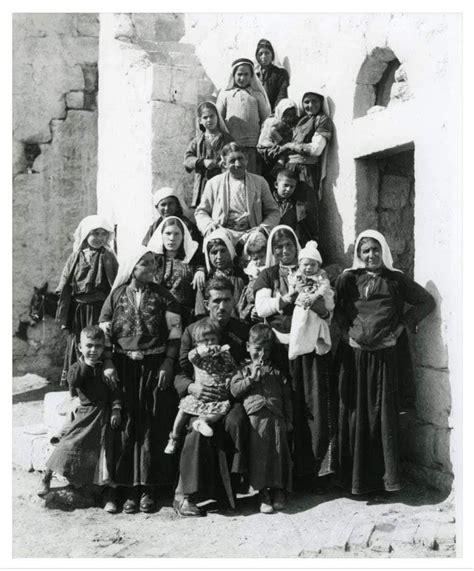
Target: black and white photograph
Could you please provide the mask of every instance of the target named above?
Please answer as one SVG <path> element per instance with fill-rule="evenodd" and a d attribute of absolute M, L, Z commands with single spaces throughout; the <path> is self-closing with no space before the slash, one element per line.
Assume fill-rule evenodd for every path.
<path fill-rule="evenodd" d="M 267 3 L 261 13 L 244 12 L 238 4 L 221 6 L 234 12 L 194 11 L 81 12 L 76 2 L 75 11 L 11 12 L 12 125 L 11 241 L 12 257 L 11 340 L 12 376 L 12 493 L 11 558 L 27 566 L 49 560 L 129 561 L 180 560 L 185 567 L 195 559 L 275 561 L 325 566 L 337 558 L 341 566 L 370 561 L 453 565 L 466 549 L 463 458 L 470 435 L 463 432 L 463 276 L 462 161 L 463 13 L 446 12 L 283 12 Z"/>

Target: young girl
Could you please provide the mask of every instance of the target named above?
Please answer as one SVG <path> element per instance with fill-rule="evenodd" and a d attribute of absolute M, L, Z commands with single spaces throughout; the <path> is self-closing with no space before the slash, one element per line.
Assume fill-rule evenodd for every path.
<path fill-rule="evenodd" d="M 205 280 L 204 267 L 200 265 L 195 265 L 193 261 L 199 245 L 193 240 L 187 228 L 177 216 L 169 216 L 161 222 L 148 243 L 148 247 L 157 254 L 156 261 L 156 283 L 163 285 L 175 298 L 181 306 L 183 328 L 190 323 L 194 310 L 196 293 L 194 288 L 195 284 L 199 284 L 203 287 Z"/>
<path fill-rule="evenodd" d="M 197 110 L 198 136 L 192 140 L 185 154 L 184 166 L 187 172 L 195 172 L 193 193 L 190 207 L 194 208 L 199 204 L 204 187 L 207 181 L 222 172 L 220 165 L 222 148 L 228 143 L 232 141 L 226 125 L 216 107 L 212 102 L 206 101 L 198 106 Z"/>
<path fill-rule="evenodd" d="M 246 153 L 248 162 L 248 170 L 253 173 L 258 174 L 256 146 L 258 141 L 261 125 L 270 114 L 271 110 L 266 92 L 254 72 L 254 66 L 251 60 L 244 58 L 239 58 L 232 63 L 232 69 L 227 88 L 220 91 L 217 99 L 216 106 L 226 123 L 231 136 L 239 146 L 243 147 Z"/>
<path fill-rule="evenodd" d="M 251 232 L 258 230 L 267 235 L 278 222 L 280 217 L 278 208 L 272 196 L 267 183 L 263 177 L 247 172 L 247 160 L 242 148 L 235 143 L 230 143 L 223 148 L 222 155 L 224 167 L 226 172 L 213 178 L 207 183 L 200 203 L 195 212 L 196 223 L 204 236 L 216 229 L 222 227 L 226 229 L 231 237 L 234 245 L 238 244 L 241 249 Z"/>
<path fill-rule="evenodd" d="M 115 484 L 127 487 L 127 498 L 123 507 L 125 513 L 134 513 L 139 509 L 145 512 L 154 511 L 154 491 L 157 485 L 171 484 L 175 479 L 176 467 L 169 457 L 163 453 L 177 410 L 177 396 L 172 386 L 174 364 L 178 355 L 181 333 L 180 305 L 164 287 L 154 283 L 155 269 L 155 256 L 147 247 L 139 246 L 122 262 L 111 292 L 103 307 L 100 318 L 101 325 L 108 333 L 108 341 L 104 364 L 104 373 L 107 378 L 120 379 L 123 395 L 123 420 L 121 426 L 121 445 L 115 456 Z"/>
<path fill-rule="evenodd" d="M 228 233 L 225 229 L 219 228 L 207 236 L 204 241 L 203 248 L 205 257 L 207 272 L 206 282 L 215 277 L 226 277 L 231 281 L 234 288 L 234 292 L 233 297 L 234 301 L 232 313 L 232 317 L 238 317 L 237 310 L 237 305 L 246 282 L 248 281 L 242 269 L 234 262 L 236 255 L 232 242 Z M 204 302 L 204 288 L 197 290 L 195 311 L 196 315 L 205 314 L 207 313 Z"/>
<path fill-rule="evenodd" d="M 89 325 L 97 324 L 102 306 L 110 291 L 118 271 L 118 263 L 112 248 L 114 228 L 103 216 L 91 215 L 81 221 L 74 233 L 74 239 L 73 252 L 68 259 L 64 268 L 56 291 L 59 295 L 59 302 L 56 317 L 62 329 L 69 331 L 60 385 L 65 386 L 69 367 L 78 360 L 79 354 L 77 347 L 82 329 Z"/>
<path fill-rule="evenodd" d="M 229 345 L 219 346 L 219 329 L 208 318 L 199 322 L 194 330 L 194 335 L 196 342 L 196 347 L 189 352 L 188 358 L 194 367 L 194 383 L 207 386 L 227 387 L 229 380 L 236 370 L 237 366 L 229 351 Z M 175 420 L 168 444 L 165 449 L 165 454 L 174 454 L 179 436 L 189 420 L 190 416 L 199 416 L 192 424 L 193 428 L 204 436 L 211 437 L 214 433 L 209 424 L 218 421 L 229 412 L 231 406 L 229 400 L 219 401 L 203 401 L 192 395 L 188 395 L 181 400 L 178 413 Z"/>
<path fill-rule="evenodd" d="M 341 485 L 354 495 L 376 491 L 396 492 L 403 487 L 399 448 L 399 401 L 401 389 L 407 383 L 401 373 L 406 370 L 406 360 L 411 359 L 409 354 L 399 352 L 398 344 L 406 327 L 415 334 L 418 323 L 435 308 L 435 300 L 429 292 L 394 267 L 391 252 L 384 236 L 375 230 L 366 230 L 359 235 L 355 243 L 353 265 L 337 278 L 335 315 L 342 333 L 338 355 L 340 359 L 339 383 L 339 473 Z"/>
<path fill-rule="evenodd" d="M 267 240 L 263 234 L 256 232 L 250 236 L 245 245 L 244 252 L 245 257 L 249 259 L 247 266 L 242 270 L 248 276 L 249 282 L 242 291 L 238 304 L 238 313 L 241 320 L 255 322 L 260 320 L 255 308 L 255 295 L 253 290 L 256 279 L 260 273 L 265 267 Z"/>
<path fill-rule="evenodd" d="M 294 129 L 292 142 L 286 144 L 282 147 L 290 151 L 287 167 L 295 172 L 300 180 L 306 183 L 312 190 L 308 199 L 308 209 L 319 213 L 319 204 L 322 194 L 322 182 L 326 174 L 326 152 L 328 144 L 332 137 L 334 129 L 333 123 L 329 117 L 329 109 L 325 96 L 314 92 L 306 92 L 303 96 L 302 100 L 303 114 Z M 319 230 L 315 237 L 319 238 Z"/>
<path fill-rule="evenodd" d="M 271 365 L 270 358 L 273 340 L 272 328 L 266 324 L 256 324 L 251 328 L 247 345 L 251 361 L 242 368 L 231 380 L 231 392 L 234 397 L 243 399 L 243 403 L 250 420 L 249 484 L 259 492 L 260 512 L 268 514 L 285 507 L 285 491 L 291 491 L 291 481 L 292 461 L 287 437 L 287 433 L 292 430 L 292 398 L 290 384 L 280 371 Z"/>
<path fill-rule="evenodd" d="M 121 401 L 119 389 L 111 390 L 104 381 L 102 358 L 105 346 L 105 335 L 99 326 L 87 326 L 82 330 L 78 347 L 81 357 L 71 367 L 68 372 L 68 383 L 71 396 L 78 396 L 80 401 L 74 421 L 65 428 L 58 444 L 47 461 L 38 496 L 45 497 L 49 491 L 53 472 L 66 477 L 71 484 L 78 486 L 92 484 L 103 486 L 110 484 L 114 476 L 112 456 L 113 452 L 112 436 L 109 428 L 117 429 L 121 421 Z M 107 502 L 104 509 L 111 513 L 117 512 L 112 490 L 107 490 Z"/>
<path fill-rule="evenodd" d="M 299 263 L 297 272 L 288 275 L 289 290 L 290 296 L 293 292 L 297 293 L 290 331 L 289 360 L 314 351 L 318 354 L 327 354 L 331 348 L 331 340 L 329 326 L 326 320 L 320 318 L 318 314 L 310 310 L 314 302 L 320 297 L 324 298 L 324 302 L 328 311 L 332 311 L 334 307 L 334 295 L 325 271 L 320 269 L 322 259 L 315 241 L 309 241 L 299 253 L 298 259 Z"/>
<path fill-rule="evenodd" d="M 193 240 L 200 245 L 202 242 L 202 236 L 194 223 L 183 214 L 183 205 L 177 192 L 173 189 L 169 187 L 164 187 L 157 190 L 153 193 L 153 204 L 156 210 L 157 218 L 149 228 L 142 242 L 143 246 L 147 246 L 149 241 L 155 232 L 160 223 L 166 218 L 170 216 L 176 216 L 186 225 Z"/>
<path fill-rule="evenodd" d="M 293 128 L 296 124 L 297 120 L 297 106 L 295 102 L 289 99 L 282 99 L 276 107 L 273 115 L 266 119 L 263 125 L 258 142 L 257 150 L 263 161 L 262 169 L 262 173 L 272 189 L 274 183 L 276 174 L 278 170 L 284 168 L 289 150 L 283 148 L 283 146 L 292 140 L 293 132 Z"/>
<path fill-rule="evenodd" d="M 256 70 L 256 74 L 264 87 L 270 103 L 272 112 L 281 100 L 287 97 L 287 92 L 289 84 L 289 76 L 286 69 L 274 65 L 275 58 L 275 52 L 271 42 L 265 39 L 261 39 L 258 43 L 255 55 L 258 64 Z"/>

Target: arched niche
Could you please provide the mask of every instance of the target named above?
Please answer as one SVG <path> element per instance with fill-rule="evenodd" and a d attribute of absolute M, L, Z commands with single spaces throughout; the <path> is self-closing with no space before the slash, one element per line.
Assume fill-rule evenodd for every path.
<path fill-rule="evenodd" d="M 360 69 L 357 77 L 354 102 L 353 117 L 355 119 L 366 115 L 369 110 L 381 110 L 389 104 L 393 96 L 392 87 L 396 80 L 396 73 L 401 65 L 395 53 L 388 47 L 381 48 L 377 47 L 366 57 Z M 406 76 L 403 76 L 403 81 L 406 81 Z"/>

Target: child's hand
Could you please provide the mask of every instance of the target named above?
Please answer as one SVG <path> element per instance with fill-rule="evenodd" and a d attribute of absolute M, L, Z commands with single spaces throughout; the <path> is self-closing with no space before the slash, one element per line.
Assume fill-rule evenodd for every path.
<path fill-rule="evenodd" d="M 113 409 L 111 413 L 111 418 L 110 422 L 113 429 L 115 429 L 119 427 L 121 423 L 121 411 L 118 409 Z"/>
<path fill-rule="evenodd" d="M 104 361 L 103 379 L 105 384 L 112 390 L 116 389 L 119 382 L 119 379 L 115 367 L 111 361 Z"/>
<path fill-rule="evenodd" d="M 205 272 L 202 270 L 198 270 L 195 274 L 193 279 L 192 284 L 193 289 L 198 289 L 202 290 L 204 288 L 205 282 Z"/>

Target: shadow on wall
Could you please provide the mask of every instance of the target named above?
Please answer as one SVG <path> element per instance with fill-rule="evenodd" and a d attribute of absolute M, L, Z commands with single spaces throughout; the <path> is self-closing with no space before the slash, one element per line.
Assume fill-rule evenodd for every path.
<path fill-rule="evenodd" d="M 335 190 L 337 183 L 340 168 L 339 159 L 339 149 L 337 133 L 337 126 L 335 125 L 332 139 L 328 148 L 327 155 L 326 177 L 324 183 L 321 205 L 320 226 L 320 249 L 325 265 L 338 263 L 346 267 L 347 258 L 344 252 L 344 243 L 342 231 L 342 218 L 339 212 L 335 198 Z M 330 116 L 334 117 L 336 107 L 334 101 L 328 97 L 327 99 L 330 111 Z"/>
<path fill-rule="evenodd" d="M 435 284 L 431 280 L 426 284 L 426 288 L 436 299 L 436 309 L 420 324 L 418 334 L 409 339 L 413 357 L 416 388 L 416 410 L 401 416 L 401 452 L 407 476 L 435 487 L 449 495 L 452 489 L 454 478 L 451 460 L 451 428 L 449 423 L 452 401 L 448 364 L 448 351 L 442 335 L 442 321 L 441 316 L 442 298 Z"/>

